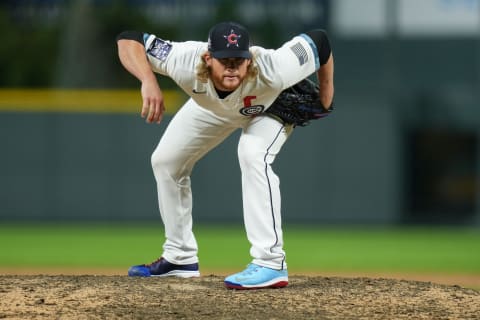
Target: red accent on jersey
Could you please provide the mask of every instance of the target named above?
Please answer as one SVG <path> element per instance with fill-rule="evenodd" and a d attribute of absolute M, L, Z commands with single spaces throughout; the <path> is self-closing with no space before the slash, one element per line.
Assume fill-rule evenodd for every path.
<path fill-rule="evenodd" d="M 252 105 L 252 100 L 256 99 L 256 96 L 247 96 L 243 99 L 244 103 L 244 106 L 247 107 L 253 106 Z"/>

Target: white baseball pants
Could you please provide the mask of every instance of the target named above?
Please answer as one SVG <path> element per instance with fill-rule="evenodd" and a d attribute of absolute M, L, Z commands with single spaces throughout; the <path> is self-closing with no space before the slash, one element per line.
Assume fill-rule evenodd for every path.
<path fill-rule="evenodd" d="M 292 131 L 291 125 L 286 127 L 278 121 L 268 116 L 260 116 L 233 121 L 219 117 L 197 105 L 191 98 L 177 113 L 170 122 L 151 158 L 154 175 L 156 180 L 160 213 L 165 229 L 166 240 L 163 246 L 163 257 L 174 264 L 188 264 L 198 262 L 197 243 L 192 230 L 192 197 L 190 175 L 195 163 L 237 129 L 242 128 L 238 149 L 238 155 L 242 176 L 242 189 L 244 221 L 248 239 L 251 245 L 250 253 L 253 258 L 253 263 L 275 269 L 286 269 L 285 254 L 283 247 L 283 237 L 281 225 L 281 203 L 279 179 L 270 167 L 276 156 Z"/>

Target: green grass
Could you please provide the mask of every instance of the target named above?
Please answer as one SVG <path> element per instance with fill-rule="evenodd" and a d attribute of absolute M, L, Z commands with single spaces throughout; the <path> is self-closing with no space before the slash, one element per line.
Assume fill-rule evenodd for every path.
<path fill-rule="evenodd" d="M 478 229 L 464 228 L 369 228 L 315 227 L 289 226 L 284 228 L 285 247 L 289 269 L 296 272 L 334 271 L 355 272 L 361 271 L 372 272 L 423 272 L 480 274 L 480 233 Z M 24 268 L 47 267 L 126 268 L 133 264 L 152 261 L 160 254 L 163 241 L 163 229 L 160 222 L 149 225 L 103 224 L 1 224 L 0 229 L 0 268 L 20 267 Z M 201 266 L 207 270 L 238 269 L 250 262 L 249 249 L 243 226 L 196 226 L 194 230 L 198 241 Z"/>
<path fill-rule="evenodd" d="M 369 229 L 322 229 L 316 230 L 312 228 L 305 230 L 296 230 L 290 234 L 287 229 L 286 237 L 286 249 L 291 267 L 295 265 L 298 269 L 319 268 L 327 270 L 358 271 L 419 272 L 461 273 L 480 274 L 480 233 L 473 229 L 443 229 L 421 228 Z"/>

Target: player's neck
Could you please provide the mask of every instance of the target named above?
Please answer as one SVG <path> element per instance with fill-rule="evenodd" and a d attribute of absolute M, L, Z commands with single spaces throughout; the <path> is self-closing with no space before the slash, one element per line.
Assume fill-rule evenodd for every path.
<path fill-rule="evenodd" d="M 233 92 L 234 91 L 226 91 L 220 90 L 216 88 L 215 89 L 220 99 L 224 99 L 225 98 Z"/>

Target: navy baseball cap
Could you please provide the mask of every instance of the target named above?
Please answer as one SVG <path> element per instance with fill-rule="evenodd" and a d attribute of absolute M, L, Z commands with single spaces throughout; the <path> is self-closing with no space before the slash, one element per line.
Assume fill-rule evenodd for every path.
<path fill-rule="evenodd" d="M 252 56 L 249 50 L 250 45 L 249 38 L 249 34 L 245 27 L 235 22 L 222 22 L 212 27 L 209 32 L 208 43 L 208 49 L 212 56 L 217 59 L 230 58 L 240 58 L 251 59 Z"/>

